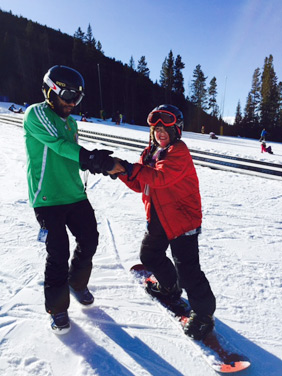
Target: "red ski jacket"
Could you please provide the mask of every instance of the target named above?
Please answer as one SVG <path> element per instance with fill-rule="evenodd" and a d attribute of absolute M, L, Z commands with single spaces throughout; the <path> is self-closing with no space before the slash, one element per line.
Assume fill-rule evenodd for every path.
<path fill-rule="evenodd" d="M 147 219 L 150 222 L 150 212 L 151 202 L 153 202 L 156 212 L 169 240 L 171 240 L 201 226 L 202 215 L 201 206 L 201 201 L 198 178 L 196 172 L 190 153 L 186 145 L 183 141 L 179 140 L 168 148 L 164 159 L 157 161 L 154 168 L 144 164 L 144 157 L 148 154 L 149 148 L 145 149 L 138 163 L 133 164 L 133 171 L 131 177 L 128 179 L 127 175 L 120 175 L 120 178 L 128 187 L 137 192 L 142 192 L 142 198 L 145 208 Z"/>

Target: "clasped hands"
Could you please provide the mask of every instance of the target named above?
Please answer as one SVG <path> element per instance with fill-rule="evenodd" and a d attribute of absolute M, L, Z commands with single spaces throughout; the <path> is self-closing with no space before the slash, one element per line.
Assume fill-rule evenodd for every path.
<path fill-rule="evenodd" d="M 110 175 L 113 179 L 117 178 L 118 174 L 124 174 L 128 173 L 128 168 L 132 165 L 127 162 L 116 157 L 109 156 L 114 152 L 107 150 L 103 150 L 105 149 L 99 150 L 95 149 L 91 151 L 89 151 L 81 147 L 79 158 L 80 164 L 82 169 L 84 170 L 88 169 L 92 174 L 98 173 L 102 173 L 105 175 Z"/>

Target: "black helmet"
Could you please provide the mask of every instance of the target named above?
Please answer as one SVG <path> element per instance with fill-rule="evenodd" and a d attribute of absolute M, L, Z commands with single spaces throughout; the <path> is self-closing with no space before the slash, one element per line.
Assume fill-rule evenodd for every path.
<path fill-rule="evenodd" d="M 74 69 L 61 65 L 56 65 L 49 69 L 47 73 L 44 75 L 42 89 L 45 99 L 50 106 L 53 107 L 54 94 L 58 95 L 60 98 L 69 103 L 73 102 L 76 106 L 80 103 L 84 95 L 84 80 L 82 76 L 79 72 Z"/>
<path fill-rule="evenodd" d="M 159 122 L 163 125 L 167 127 L 172 127 L 175 131 L 175 137 L 180 140 L 184 126 L 184 120 L 182 112 L 174 105 L 166 104 L 162 104 L 153 109 L 149 114 L 147 120 L 148 124 L 153 127 L 159 123 Z"/>

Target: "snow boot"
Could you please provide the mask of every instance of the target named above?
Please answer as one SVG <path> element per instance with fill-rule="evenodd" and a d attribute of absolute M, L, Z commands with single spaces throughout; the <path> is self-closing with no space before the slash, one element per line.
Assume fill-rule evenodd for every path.
<path fill-rule="evenodd" d="M 183 290 L 178 287 L 177 283 L 171 288 L 166 288 L 161 286 L 159 282 L 153 282 L 148 279 L 146 282 L 146 286 L 145 288 L 148 293 L 152 296 L 155 297 L 161 301 L 175 301 L 179 300 Z"/>
<path fill-rule="evenodd" d="M 188 321 L 185 325 L 183 329 L 184 329 L 185 334 L 192 338 L 196 340 L 202 340 L 213 330 L 214 326 L 214 321 L 213 316 L 205 315 L 207 316 L 202 316 L 196 315 L 198 314 L 191 310 Z"/>
<path fill-rule="evenodd" d="M 60 335 L 65 334 L 70 331 L 71 325 L 70 327 L 70 322 L 67 311 L 63 312 L 55 314 L 50 314 L 50 316 L 51 328 L 54 333 Z"/>
<path fill-rule="evenodd" d="M 90 305 L 94 302 L 94 296 L 92 295 L 87 287 L 85 289 L 77 291 L 75 290 L 70 286 L 69 285 L 70 291 L 70 293 L 75 297 L 78 302 L 85 306 Z"/>

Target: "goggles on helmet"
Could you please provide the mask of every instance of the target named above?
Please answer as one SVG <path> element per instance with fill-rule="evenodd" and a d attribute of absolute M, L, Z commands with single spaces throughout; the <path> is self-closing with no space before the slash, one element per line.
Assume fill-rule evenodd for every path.
<path fill-rule="evenodd" d="M 68 103 L 75 103 L 76 106 L 80 103 L 84 95 L 84 93 L 77 91 L 73 89 L 61 89 L 60 94 L 59 92 L 59 97 Z"/>
<path fill-rule="evenodd" d="M 164 126 L 169 127 L 175 125 L 175 124 L 177 120 L 176 116 L 172 113 L 168 111 L 162 110 L 155 110 L 157 111 L 152 111 L 148 116 L 147 121 L 150 126 L 156 126 L 160 121 Z"/>
<path fill-rule="evenodd" d="M 84 93 L 81 91 L 73 89 L 62 89 L 51 80 L 50 77 L 46 76 L 44 78 L 44 82 L 63 100 L 67 103 L 74 103 L 76 107 L 81 101 L 83 99 Z"/>

